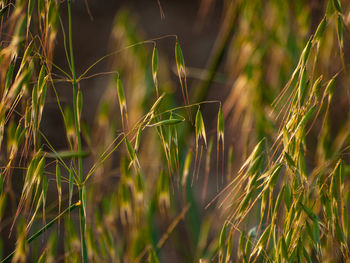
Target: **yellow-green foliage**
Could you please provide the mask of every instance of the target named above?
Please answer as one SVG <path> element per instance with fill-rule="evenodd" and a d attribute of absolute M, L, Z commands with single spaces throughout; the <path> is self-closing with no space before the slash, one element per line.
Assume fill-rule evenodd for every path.
<path fill-rule="evenodd" d="M 118 10 L 111 32 L 111 50 L 79 75 L 76 69 L 79 49 L 74 47 L 72 7 L 77 1 L 39 0 L 2 1 L 0 5 L 1 46 L 0 51 L 0 258 L 3 262 L 224 262 L 346 262 L 350 261 L 349 242 L 350 180 L 349 140 L 350 136 L 348 47 L 350 19 L 350 4 L 344 0 L 307 1 L 255 0 L 222 1 L 223 11 L 220 32 L 200 80 L 190 87 L 187 77 L 196 71 L 186 63 L 180 39 L 172 34 L 148 40 L 141 39 L 141 27 L 127 10 Z M 99 89 L 103 92 L 95 116 L 86 122 L 85 112 L 89 95 L 83 80 L 102 75 L 109 84 Z M 48 104 L 55 102 L 60 116 L 56 125 L 64 128 L 64 134 L 56 134 L 65 142 L 59 150 L 54 147 L 43 125 Z M 65 49 L 66 68 L 53 61 L 54 48 L 60 39 Z M 172 41 L 172 60 L 167 62 L 158 43 L 165 39 Z M 91 69 L 108 58 L 110 67 L 109 72 L 90 75 Z M 70 87 L 72 97 L 68 99 L 55 89 L 59 81 Z M 221 1 L 203 1 L 200 6 L 205 10 Z M 316 16 L 311 14 L 314 3 L 323 12 Z M 9 243 L 10 251 L 4 251 L 4 243 Z"/>

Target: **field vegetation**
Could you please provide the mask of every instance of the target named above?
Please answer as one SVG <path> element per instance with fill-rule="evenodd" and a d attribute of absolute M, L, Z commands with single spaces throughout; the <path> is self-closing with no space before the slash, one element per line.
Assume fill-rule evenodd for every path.
<path fill-rule="evenodd" d="M 32 0 L 0 0 L 0 234 L 0 262 L 287 262 L 350 262 L 349 214 L 350 210 L 350 137 L 349 48 L 350 2 L 344 0 L 310 1 L 250 0 L 222 1 L 222 16 L 220 30 L 205 67 L 197 69 L 187 65 L 180 37 L 171 33 L 149 39 L 141 37 L 142 25 L 136 24 L 130 11 L 121 8 L 116 14 L 110 38 L 110 52 L 81 72 L 77 72 L 79 47 L 74 46 L 75 33 L 72 29 L 72 6 L 80 1 Z M 102 93 L 94 116 L 87 115 L 89 90 L 83 81 L 103 76 L 109 83 L 100 88 Z M 207 12 L 219 1 L 201 0 L 199 20 L 209 19 Z M 172 60 L 160 52 L 158 46 L 163 40 L 172 41 L 173 49 Z M 54 53 L 57 45 L 64 46 L 66 65 L 57 65 Z M 50 128 L 47 107 L 54 104 L 59 117 Z M 64 132 L 55 135 L 65 142 L 56 146 L 51 140 L 50 129 Z M 109 72 L 92 73 L 95 67 L 108 60 Z M 69 99 L 59 90 L 63 86 L 70 89 Z M 162 1 L 158 1 L 160 10 L 159 16 L 163 16 Z"/>

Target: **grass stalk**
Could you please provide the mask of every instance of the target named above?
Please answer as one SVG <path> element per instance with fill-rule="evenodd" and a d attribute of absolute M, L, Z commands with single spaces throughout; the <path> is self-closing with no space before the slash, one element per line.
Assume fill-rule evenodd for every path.
<path fill-rule="evenodd" d="M 76 76 L 74 60 L 73 46 L 72 35 L 72 25 L 71 4 L 71 0 L 68 0 L 68 4 L 69 36 L 69 47 L 71 67 L 72 78 L 73 92 L 73 113 L 74 117 L 77 143 L 76 147 L 78 152 L 81 152 L 81 136 L 79 126 L 78 112 L 77 103 L 77 96 L 78 90 Z M 84 263 L 88 262 L 88 258 L 86 238 L 86 226 L 85 209 L 84 204 L 80 206 L 80 225 L 81 245 L 82 259 Z M 78 186 L 79 194 L 79 198 L 82 202 L 83 198 L 83 185 L 82 187 L 83 178 L 82 157 L 80 156 L 76 159 L 78 159 L 78 178 L 79 182 Z"/>
<path fill-rule="evenodd" d="M 72 211 L 73 210 L 78 207 L 81 207 L 81 203 L 79 200 L 78 202 L 72 205 L 66 209 L 60 214 L 47 224 L 34 234 L 29 238 L 27 239 L 27 243 L 29 244 L 38 237 L 44 232 L 48 229 L 54 224 L 62 217 L 67 213 Z M 15 249 L 14 251 L 10 253 L 7 257 L 2 260 L 1 263 L 5 263 L 10 261 L 14 255 L 16 251 Z"/>

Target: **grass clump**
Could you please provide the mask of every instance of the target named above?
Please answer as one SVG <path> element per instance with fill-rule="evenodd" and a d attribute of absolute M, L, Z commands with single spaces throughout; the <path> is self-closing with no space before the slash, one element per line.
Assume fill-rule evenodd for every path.
<path fill-rule="evenodd" d="M 0 145 L 1 149 L 0 200 L 1 262 L 54 262 L 167 262 L 171 259 L 180 262 L 346 262 L 350 259 L 349 246 L 349 114 L 343 114 L 336 119 L 350 104 L 345 88 L 348 81 L 347 50 L 349 3 L 338 0 L 325 1 L 319 4 L 323 11 L 321 19 L 311 15 L 311 6 L 305 1 L 288 2 L 278 1 L 224 1 L 222 25 L 203 77 L 198 81 L 188 81 L 195 69 L 187 67 L 178 36 L 166 36 L 141 42 L 138 27 L 127 10 L 118 12 L 111 32 L 113 51 L 95 62 L 79 75 L 76 68 L 78 50 L 73 48 L 72 1 L 24 1 L 0 1 L 0 12 L 2 39 L 0 50 Z M 86 115 L 88 92 L 84 85 L 84 80 L 102 75 L 109 81 L 104 89 L 93 120 Z M 53 100 L 60 115 L 59 123 L 64 127 L 63 144 L 58 147 L 51 142 L 43 122 L 47 108 Z M 166 38 L 172 40 L 174 47 L 173 62 L 177 80 L 173 82 L 168 65 L 159 49 L 159 42 Z M 53 54 L 58 34 L 62 34 L 67 67 L 56 65 Z M 111 69 L 108 73 L 91 74 L 96 65 L 108 59 Z M 57 88 L 60 81 L 70 89 L 70 99 L 65 98 Z M 207 93 L 222 84 L 221 101 Z M 60 12 L 67 7 L 66 27 Z M 209 1 L 201 1 L 204 8 Z"/>

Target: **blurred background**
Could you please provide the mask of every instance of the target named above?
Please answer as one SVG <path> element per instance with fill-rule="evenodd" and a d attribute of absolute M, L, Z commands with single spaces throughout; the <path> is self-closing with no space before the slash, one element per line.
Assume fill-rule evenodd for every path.
<path fill-rule="evenodd" d="M 200 81 L 204 74 L 205 66 L 208 62 L 223 19 L 223 1 L 159 1 L 155 0 L 147 1 L 93 1 L 74 1 L 72 6 L 73 18 L 74 47 L 77 51 L 75 55 L 76 59 L 77 75 L 81 74 L 96 61 L 114 51 L 145 40 L 161 38 L 157 43 L 160 57 L 165 68 L 163 74 L 169 74 L 169 78 L 163 86 L 170 85 L 172 89 L 181 101 L 181 92 L 178 88 L 174 51 L 175 35 L 180 40 L 187 68 L 189 85 L 196 81 Z M 81 86 L 86 94 L 85 99 L 89 107 L 84 107 L 84 116 L 91 120 L 95 114 L 97 105 L 112 74 L 107 73 L 81 82 Z M 69 71 L 64 49 L 62 31 L 57 35 L 54 57 L 55 62 L 64 70 Z M 125 30 L 129 30 L 129 39 L 113 39 L 113 32 L 124 29 L 117 29 L 118 13 L 127 16 L 120 27 L 125 27 Z M 89 75 L 111 71 L 112 59 L 109 57 L 99 63 L 89 71 Z M 58 91 L 68 99 L 72 96 L 69 85 L 60 85 Z M 60 12 L 63 25 L 67 29 L 67 9 L 62 5 Z M 151 52 L 153 44 L 146 44 L 145 47 Z M 52 141 L 59 140 L 59 136 L 51 136 Z M 216 93 L 216 100 L 220 94 L 220 86 Z M 53 104 L 52 115 L 56 112 L 54 102 Z M 48 123 L 47 127 L 55 127 Z M 54 120 L 48 117 L 47 121 Z"/>
<path fill-rule="evenodd" d="M 121 133 L 130 130 L 150 109 L 157 98 L 155 85 L 152 78 L 152 52 L 154 47 L 158 49 L 159 67 L 157 75 L 160 94 L 166 93 L 160 109 L 164 111 L 185 105 L 182 93 L 182 84 L 186 82 L 189 95 L 189 104 L 195 104 L 189 111 L 182 109 L 177 113 L 187 121 L 175 128 L 145 129 L 136 151 L 140 167 L 134 170 L 127 147 L 122 146 L 94 172 L 87 184 L 87 214 L 89 257 L 96 262 L 138 262 L 153 261 L 150 247 L 159 249 L 156 254 L 161 262 L 198 262 L 200 258 L 204 260 L 217 259 L 219 234 L 225 220 L 236 212 L 230 203 L 230 193 L 217 196 L 233 179 L 255 145 L 264 138 L 267 153 L 274 144 L 293 92 L 283 90 L 298 65 L 302 51 L 326 14 L 328 20 L 322 43 L 313 45 L 311 53 L 315 58 L 313 68 L 308 66 L 311 84 L 321 74 L 326 81 L 337 74 L 337 84 L 327 125 L 327 140 L 321 140 L 320 131 L 326 129 L 322 120 L 316 118 L 304 142 L 307 146 L 306 165 L 311 172 L 326 155 L 319 147 L 329 148 L 329 155 L 338 153 L 350 138 L 348 76 L 344 73 L 348 67 L 349 44 L 340 48 L 333 2 L 324 0 L 297 0 L 293 1 L 261 0 L 244 1 L 240 0 L 133 0 L 125 1 L 103 0 L 72 0 L 73 46 L 78 83 L 84 99 L 82 118 L 83 149 L 89 154 L 84 160 L 84 175 L 98 162 L 99 158 Z M 71 116 L 72 92 L 65 43 L 68 27 L 67 2 L 62 0 L 59 7 L 60 19 L 53 57 L 53 72 L 54 84 L 67 119 Z M 69 124 L 63 122 L 53 89 L 49 89 L 41 123 L 41 129 L 56 151 L 69 149 Z M 78 223 L 78 214 L 73 212 L 71 218 L 59 226 L 58 240 L 59 262 L 79 262 L 80 253 Z M 198 151 L 194 121 L 199 102 L 204 102 L 200 106 L 205 126 L 208 148 L 202 140 Z M 349 1 L 342 1 L 343 43 L 349 43 L 350 5 Z M 251 233 L 257 231 L 259 210 L 253 209 L 241 226 L 242 232 Z M 57 214 L 57 187 L 53 182 L 49 187 L 48 218 Z M 179 76 L 175 56 L 176 40 L 181 47 L 185 63 L 186 78 Z M 217 119 L 219 108 L 222 108 L 225 122 L 224 148 L 217 139 Z M 118 77 L 124 87 L 127 111 L 123 112 L 116 90 Z M 54 182 L 54 161 L 46 166 L 49 181 Z M 51 250 L 48 235 L 35 243 L 36 253 L 44 242 Z M 67 205 L 69 186 L 66 182 L 62 187 L 63 204 Z M 15 246 L 14 242 L 4 243 L 4 251 L 11 251 Z M 2 230 L 2 236 L 6 238 L 10 228 L 8 223 Z M 134 146 L 137 138 L 136 132 L 128 136 Z M 161 249 L 157 247 L 164 234 L 166 240 Z M 238 234 L 234 239 L 234 250 L 239 246 Z M 17 195 L 21 193 L 19 179 L 14 179 L 18 184 Z M 275 101 L 282 90 L 284 95 Z M 74 201 L 79 199 L 75 190 Z M 45 151 L 51 150 L 44 143 Z M 235 262 L 236 254 L 230 259 Z M 192 179 L 198 172 L 198 178 Z"/>

